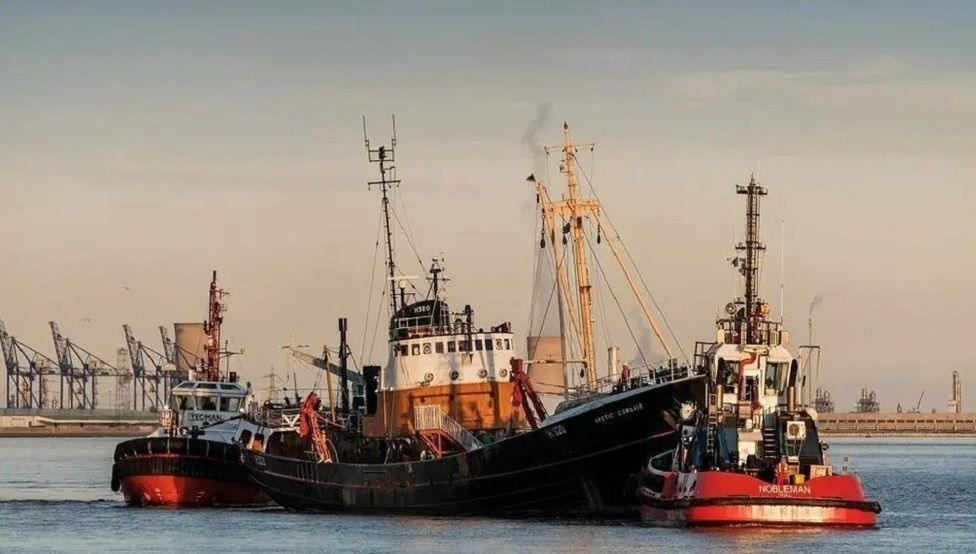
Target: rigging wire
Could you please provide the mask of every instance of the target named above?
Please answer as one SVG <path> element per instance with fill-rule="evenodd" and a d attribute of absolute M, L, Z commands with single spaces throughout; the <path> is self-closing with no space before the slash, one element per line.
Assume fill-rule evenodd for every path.
<path fill-rule="evenodd" d="M 369 318 L 372 306 L 372 300 L 374 292 L 374 286 L 380 241 L 382 226 L 382 218 L 377 218 L 377 229 L 370 280 L 368 301 L 365 314 L 362 341 L 360 352 L 360 357 L 364 356 L 366 341 L 368 334 Z M 382 288 L 385 290 L 385 286 Z"/>
<path fill-rule="evenodd" d="M 645 366 L 649 365 L 645 356 L 640 346 L 639 342 L 627 317 L 624 312 L 619 300 L 611 287 L 609 287 L 609 281 L 601 263 L 598 258 L 594 256 L 594 260 L 603 278 L 608 283 L 608 289 L 620 312 L 623 320 L 633 340 L 639 354 Z M 591 251 L 594 249 L 588 237 L 585 233 L 584 236 Z"/>
<path fill-rule="evenodd" d="M 600 281 L 596 281 L 594 289 L 595 289 L 600 316 L 604 332 L 604 337 L 607 347 L 611 346 L 611 342 L 608 324 L 608 317 L 605 308 L 601 288 L 599 285 Z M 592 258 L 596 259 L 596 251 L 591 252 Z M 606 288 L 610 288 L 608 282 Z"/>
<path fill-rule="evenodd" d="M 539 331 L 535 336 L 540 336 L 551 306 L 553 297 L 556 293 L 559 282 L 558 277 L 554 279 L 552 290 L 550 292 L 545 311 L 542 318 L 539 323 Z M 576 351 L 572 350 L 573 343 L 570 341 L 567 342 L 567 354 L 569 354 L 571 359 Z M 575 333 L 571 333 L 570 336 L 576 338 L 578 347 L 582 350 L 581 344 L 578 344 L 579 338 Z M 566 250 L 564 250 L 560 259 L 560 266 L 565 258 Z M 549 255 L 554 257 L 554 251 Z M 572 301 L 572 299 L 567 299 L 567 301 Z M 564 315 L 568 318 L 568 313 Z M 531 327 L 529 329 L 531 332 Z"/>
<path fill-rule="evenodd" d="M 541 253 L 542 246 L 536 252 L 533 276 L 532 296 L 531 300 L 529 316 L 526 329 L 531 330 L 535 319 L 536 297 L 542 272 L 541 267 L 544 262 L 545 255 Z M 536 236 L 539 236 L 540 221 L 542 217 L 535 220 L 535 230 L 533 234 L 533 240 L 534 242 Z M 543 225 L 542 235 L 544 238 L 544 223 Z M 535 249 L 535 243 L 533 243 L 533 249 Z"/>
<path fill-rule="evenodd" d="M 637 274 L 642 285 L 662 319 L 671 337 L 685 361 L 690 364 L 689 359 L 674 331 L 666 315 L 654 295 L 651 293 L 642 273 L 633 258 L 626 245 L 620 238 L 620 234 L 604 207 L 603 212 L 604 216 L 631 264 Z M 589 177 L 584 169 L 577 162 L 577 167 L 589 186 L 591 192 L 598 202 L 602 203 Z M 612 240 L 609 236 L 606 240 Z"/>
<path fill-rule="evenodd" d="M 425 271 L 421 257 L 409 234 L 405 228 L 398 215 L 396 209 L 390 209 L 398 226 L 405 236 L 422 271 Z M 419 295 L 421 291 L 409 280 L 405 280 L 415 292 Z"/>
<path fill-rule="evenodd" d="M 377 307 L 377 316 L 374 325 L 373 333 L 370 342 L 370 348 L 368 358 L 372 359 L 379 323 L 381 320 L 380 313 L 385 304 L 384 302 L 387 290 L 384 286 L 382 295 Z"/>
<path fill-rule="evenodd" d="M 414 244 L 412 238 L 413 234 L 412 227 L 409 220 L 409 215 L 405 203 L 403 190 L 398 186 L 395 191 L 395 195 L 400 204 L 405 224 L 405 230 L 403 225 L 400 230 L 403 230 L 405 235 L 413 250 L 419 264 L 421 273 L 425 273 L 426 269 L 422 261 L 422 258 Z M 394 207 L 394 216 L 396 211 Z"/>

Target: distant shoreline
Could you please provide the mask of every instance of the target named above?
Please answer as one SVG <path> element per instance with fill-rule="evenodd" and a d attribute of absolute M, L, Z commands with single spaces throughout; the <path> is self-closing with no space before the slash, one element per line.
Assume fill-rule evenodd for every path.
<path fill-rule="evenodd" d="M 138 425 L 136 426 L 93 426 L 47 427 L 43 426 L 31 427 L 19 427 L 0 428 L 0 438 L 86 437 L 136 437 L 148 435 L 157 429 L 157 425 Z"/>

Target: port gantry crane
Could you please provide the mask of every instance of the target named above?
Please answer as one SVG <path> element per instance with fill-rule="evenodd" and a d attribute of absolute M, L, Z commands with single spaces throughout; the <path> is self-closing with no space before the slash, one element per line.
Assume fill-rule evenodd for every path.
<path fill-rule="evenodd" d="M 134 381 L 133 394 L 133 409 L 145 411 L 157 411 L 162 407 L 169 395 L 170 389 L 181 381 L 175 362 L 169 360 L 169 356 L 159 352 L 135 338 L 129 325 L 124 323 L 123 329 Z M 169 340 L 164 327 L 160 327 L 162 333 L 164 352 L 169 348 Z M 175 343 L 171 347 L 175 352 Z"/>
<path fill-rule="evenodd" d="M 51 358 L 23 343 L 7 332 L 4 322 L 0 319 L 0 343 L 5 361 L 7 393 L 6 407 L 16 409 L 41 409 L 51 407 L 46 397 L 48 392 L 46 376 L 58 374 L 58 364 Z"/>
<path fill-rule="evenodd" d="M 60 408 L 79 409 L 97 409 L 97 376 L 108 376 L 127 379 L 130 375 L 62 335 L 56 321 L 49 321 L 51 329 L 61 381 L 59 396 L 59 404 Z"/>

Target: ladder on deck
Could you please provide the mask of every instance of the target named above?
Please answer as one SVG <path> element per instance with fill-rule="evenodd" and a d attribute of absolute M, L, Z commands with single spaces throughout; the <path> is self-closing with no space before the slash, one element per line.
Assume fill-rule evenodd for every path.
<path fill-rule="evenodd" d="M 719 415 L 721 407 L 717 405 L 717 395 L 713 393 L 708 396 L 707 432 L 706 435 L 706 453 L 713 454 L 715 450 L 715 444 Z"/>
<path fill-rule="evenodd" d="M 774 460 L 778 457 L 776 437 L 777 433 L 775 428 L 764 427 L 762 428 L 763 448 L 763 458 L 767 460 Z"/>
<path fill-rule="evenodd" d="M 454 419 L 447 414 L 437 405 L 414 406 L 415 421 L 414 427 L 419 436 L 438 457 L 452 450 L 452 446 L 464 451 L 472 451 L 480 448 L 484 445 L 471 433 L 465 429 Z"/>

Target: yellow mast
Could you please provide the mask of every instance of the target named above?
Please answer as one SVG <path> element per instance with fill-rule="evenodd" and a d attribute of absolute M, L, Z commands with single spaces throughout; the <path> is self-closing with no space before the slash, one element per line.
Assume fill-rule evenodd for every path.
<path fill-rule="evenodd" d="M 556 228 L 554 214 L 554 208 L 545 186 L 542 182 L 536 181 L 536 187 L 543 209 L 543 219 L 546 232 L 552 244 L 556 279 L 559 289 L 560 300 L 565 299 L 570 322 L 577 337 L 582 335 L 578 319 L 569 292 L 569 285 L 562 257 L 556 237 Z M 562 354 L 563 358 L 562 363 L 564 367 L 567 362 L 566 358 L 565 337 L 561 337 L 563 350 Z M 569 386 L 568 381 L 565 386 Z"/>
<path fill-rule="evenodd" d="M 592 144 L 582 145 L 575 144 L 572 139 L 568 124 L 564 122 L 564 143 L 558 147 L 551 147 L 561 149 L 564 156 L 560 171 L 566 175 L 568 195 L 565 199 L 552 204 L 552 211 L 568 218 L 572 238 L 580 317 L 579 323 L 581 354 L 589 390 L 596 390 L 597 373 L 595 363 L 595 344 L 594 337 L 590 278 L 586 258 L 586 249 L 583 225 L 583 218 L 591 215 L 595 217 L 599 215 L 600 205 L 596 200 L 581 198 L 576 172 L 576 150 L 578 146 L 592 146 Z"/>
<path fill-rule="evenodd" d="M 570 321 L 580 346 L 582 359 L 577 361 L 583 363 L 588 389 L 595 390 L 597 383 L 595 356 L 594 322 L 592 310 L 591 287 L 586 255 L 586 239 L 583 223 L 584 218 L 593 217 L 601 234 L 606 228 L 601 219 L 601 206 L 597 200 L 582 198 L 577 177 L 576 162 L 576 152 L 579 147 L 593 147 L 592 143 L 582 144 L 573 142 L 568 124 L 564 122 L 564 141 L 562 145 L 545 147 L 547 152 L 558 150 L 564 154 L 559 171 L 566 175 L 568 194 L 560 201 L 552 203 L 544 183 L 536 181 L 536 188 L 542 208 L 544 226 L 553 243 L 556 279 L 561 297 L 568 299 L 566 305 Z M 561 263 L 561 257 L 556 244 L 556 213 L 569 220 L 567 232 L 572 233 L 579 315 L 578 319 L 569 290 L 569 282 L 565 264 Z M 655 336 L 668 356 L 671 363 L 675 360 L 674 354 L 664 337 L 658 324 L 635 283 L 614 242 L 620 240 L 619 236 L 608 237 L 608 243 L 612 253 Z M 563 358 L 566 358 L 564 343 Z M 564 365 L 570 361 L 563 359 Z"/>

